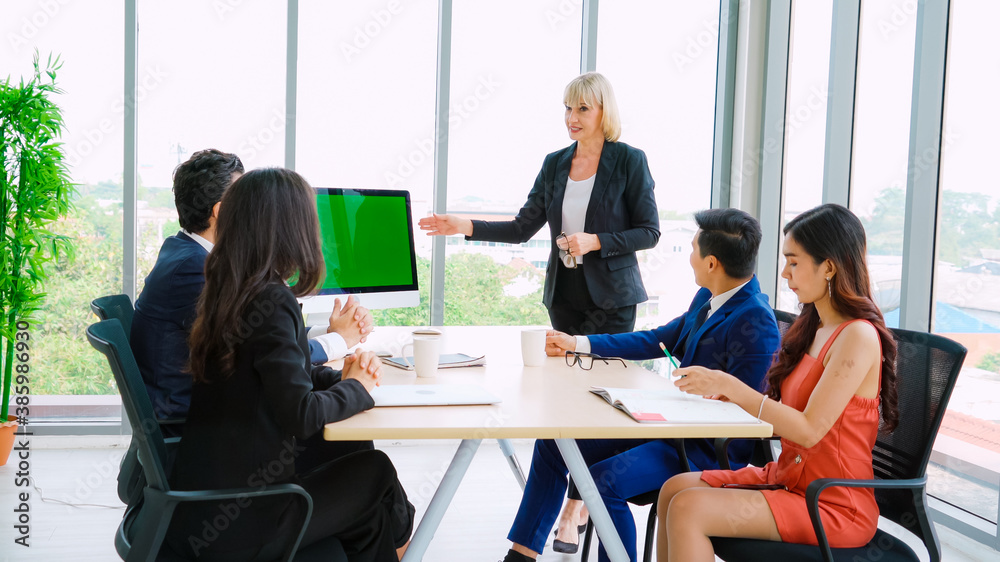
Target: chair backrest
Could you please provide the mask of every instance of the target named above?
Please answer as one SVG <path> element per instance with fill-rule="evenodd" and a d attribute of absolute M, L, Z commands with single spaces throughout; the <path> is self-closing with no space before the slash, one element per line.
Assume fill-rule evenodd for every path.
<path fill-rule="evenodd" d="M 130 341 L 130 335 L 134 311 L 133 305 L 129 297 L 123 294 L 105 296 L 95 299 L 91 303 L 91 308 L 96 315 L 102 320 L 107 320 L 113 318 L 117 318 L 120 322 L 123 328 L 127 341 Z"/>
<path fill-rule="evenodd" d="M 121 396 L 124 407 L 133 431 L 133 439 L 137 440 L 139 456 L 148 485 L 159 490 L 169 490 L 163 461 L 167 458 L 165 444 L 147 392 L 121 323 L 116 317 L 90 325 L 87 329 L 87 337 L 92 346 L 107 357 Z"/>
<path fill-rule="evenodd" d="M 773 311 L 775 316 L 779 330 L 780 335 L 783 337 L 794 322 L 797 317 L 797 314 L 776 309 Z"/>
<path fill-rule="evenodd" d="M 891 434 L 880 430 L 873 453 L 874 477 L 882 479 L 906 479 L 923 477 L 926 473 L 934 441 L 968 350 L 962 345 L 938 335 L 899 329 L 891 329 L 897 344 L 896 368 L 898 391 L 899 424 Z M 905 490 L 890 489 L 875 491 L 882 515 L 906 526 L 902 519 L 912 522 L 912 515 L 918 507 L 914 505 L 913 496 Z"/>

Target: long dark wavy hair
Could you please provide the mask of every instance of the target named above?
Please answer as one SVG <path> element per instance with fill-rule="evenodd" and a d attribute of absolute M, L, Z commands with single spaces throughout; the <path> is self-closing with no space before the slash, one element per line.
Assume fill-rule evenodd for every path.
<path fill-rule="evenodd" d="M 324 268 L 314 191 L 299 173 L 281 168 L 267 168 L 250 171 L 235 181 L 222 198 L 217 227 L 216 243 L 205 264 L 205 286 L 197 304 L 197 317 L 189 337 L 190 353 L 189 369 L 195 381 L 207 382 L 228 377 L 234 370 L 238 330 L 249 303 L 270 284 L 286 282 L 296 274 L 298 280 L 291 290 L 298 297 L 311 293 L 323 278 Z M 208 371 L 209 359 L 218 359 L 219 370 Z"/>
<path fill-rule="evenodd" d="M 866 235 L 860 220 L 847 208 L 834 204 L 825 204 L 800 214 L 785 225 L 784 233 L 801 246 L 818 265 L 829 259 L 836 267 L 836 273 L 830 282 L 831 304 L 836 311 L 850 319 L 865 319 L 872 323 L 878 332 L 882 354 L 880 399 L 882 417 L 886 431 L 892 431 L 898 423 L 897 379 L 895 369 L 896 343 L 872 297 L 869 274 L 866 263 Z M 775 400 L 781 399 L 781 384 L 794 369 L 813 342 L 820 320 L 814 304 L 805 302 L 798 317 L 784 336 L 777 356 L 766 376 L 769 397 Z"/>

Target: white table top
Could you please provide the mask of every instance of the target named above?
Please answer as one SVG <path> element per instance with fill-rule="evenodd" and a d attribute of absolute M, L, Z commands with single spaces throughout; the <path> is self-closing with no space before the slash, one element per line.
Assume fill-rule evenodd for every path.
<path fill-rule="evenodd" d="M 629 438 L 767 437 L 772 435 L 772 427 L 765 423 L 743 424 L 702 424 L 638 423 L 588 390 L 592 386 L 654 389 L 673 388 L 671 381 L 631 363 L 626 368 L 616 361 L 607 367 L 598 360 L 590 372 L 566 365 L 564 357 L 549 357 L 542 367 L 523 367 L 520 350 L 520 327 L 439 327 L 443 334 L 441 353 L 463 353 L 473 356 L 486 355 L 486 367 L 439 369 L 435 378 L 417 378 L 415 373 L 385 365 L 382 384 L 479 384 L 502 399 L 502 403 L 494 405 L 464 406 L 382 407 L 363 412 L 349 419 L 326 425 L 323 437 L 328 440 L 404 439 Z M 413 328 L 378 327 L 362 348 L 388 351 L 398 357 L 403 343 L 408 343 Z"/>

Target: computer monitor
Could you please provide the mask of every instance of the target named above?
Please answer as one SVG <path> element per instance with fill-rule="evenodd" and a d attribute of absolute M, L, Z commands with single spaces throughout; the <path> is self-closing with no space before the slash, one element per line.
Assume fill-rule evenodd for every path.
<path fill-rule="evenodd" d="M 317 206 L 326 274 L 317 295 L 300 299 L 309 324 L 320 324 L 327 321 L 335 299 L 339 296 L 342 302 L 352 293 L 366 308 L 373 309 L 419 306 L 419 296 L 410 195 L 408 191 L 390 190 L 316 188 Z"/>

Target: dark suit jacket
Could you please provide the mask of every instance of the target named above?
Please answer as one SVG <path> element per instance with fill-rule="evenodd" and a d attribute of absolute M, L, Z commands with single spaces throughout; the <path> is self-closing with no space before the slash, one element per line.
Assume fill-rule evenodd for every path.
<path fill-rule="evenodd" d="M 592 352 L 604 356 L 616 356 L 636 360 L 665 357 L 658 344 L 662 342 L 679 361 L 681 367 L 695 365 L 724 371 L 738 378 L 753 388 L 764 391 L 764 377 L 780 344 L 780 333 L 766 295 L 761 293 L 758 281 L 755 275 L 748 283 L 708 318 L 695 334 L 696 345 L 686 350 L 684 344 L 702 306 L 711 299 L 711 292 L 704 288 L 699 290 L 686 313 L 657 329 L 621 334 L 588 336 Z M 708 440 L 688 440 L 688 456 L 700 468 L 717 468 L 713 444 Z M 730 447 L 730 457 L 734 466 L 746 464 L 752 447 L 748 442 L 741 442 Z"/>
<path fill-rule="evenodd" d="M 157 417 L 185 417 L 190 401 L 191 375 L 184 370 L 189 354 L 187 339 L 196 316 L 196 305 L 205 282 L 204 267 L 208 252 L 192 238 L 181 231 L 174 236 L 168 237 L 162 245 L 156 263 L 146 279 L 143 291 L 136 300 L 130 340 L 134 355 L 143 378 Z M 310 341 L 312 359 L 318 363 L 327 362 L 326 354 L 316 342 Z"/>
<path fill-rule="evenodd" d="M 623 143 L 605 141 L 584 223 L 584 231 L 598 236 L 602 249 L 586 255 L 583 262 L 584 275 L 591 298 L 599 308 L 615 308 L 633 305 L 648 300 L 637 264 L 636 251 L 655 247 L 660 234 L 657 207 L 653 192 L 654 185 L 644 152 Z M 552 242 L 544 286 L 543 303 L 551 308 L 559 266 L 559 254 L 555 241 L 562 230 L 562 208 L 568 176 L 576 148 L 575 144 L 547 156 L 524 205 L 512 221 L 473 221 L 474 229 L 470 240 L 486 240 L 510 243 L 524 243 L 537 233 L 545 223 L 549 224 Z"/>
<path fill-rule="evenodd" d="M 306 331 L 298 304 L 290 289 L 282 284 L 272 284 L 250 301 L 242 324 L 249 328 L 249 334 L 238 333 L 234 372 L 228 378 L 193 385 L 190 409 L 172 473 L 172 485 L 179 490 L 220 489 L 238 487 L 264 488 L 268 484 L 295 481 L 295 457 L 298 453 L 297 442 L 317 434 L 325 424 L 345 419 L 374 406 L 374 401 L 361 383 L 355 380 L 341 380 L 340 373 L 327 367 L 310 365 Z M 285 496 L 276 498 L 254 498 L 252 511 L 235 519 L 210 547 L 222 550 L 248 549 L 273 539 L 290 499 Z M 202 535 L 204 523 L 219 514 L 218 501 L 179 507 L 174 519 L 173 536 Z M 218 365 L 210 360 L 207 372 L 218 372 Z"/>

